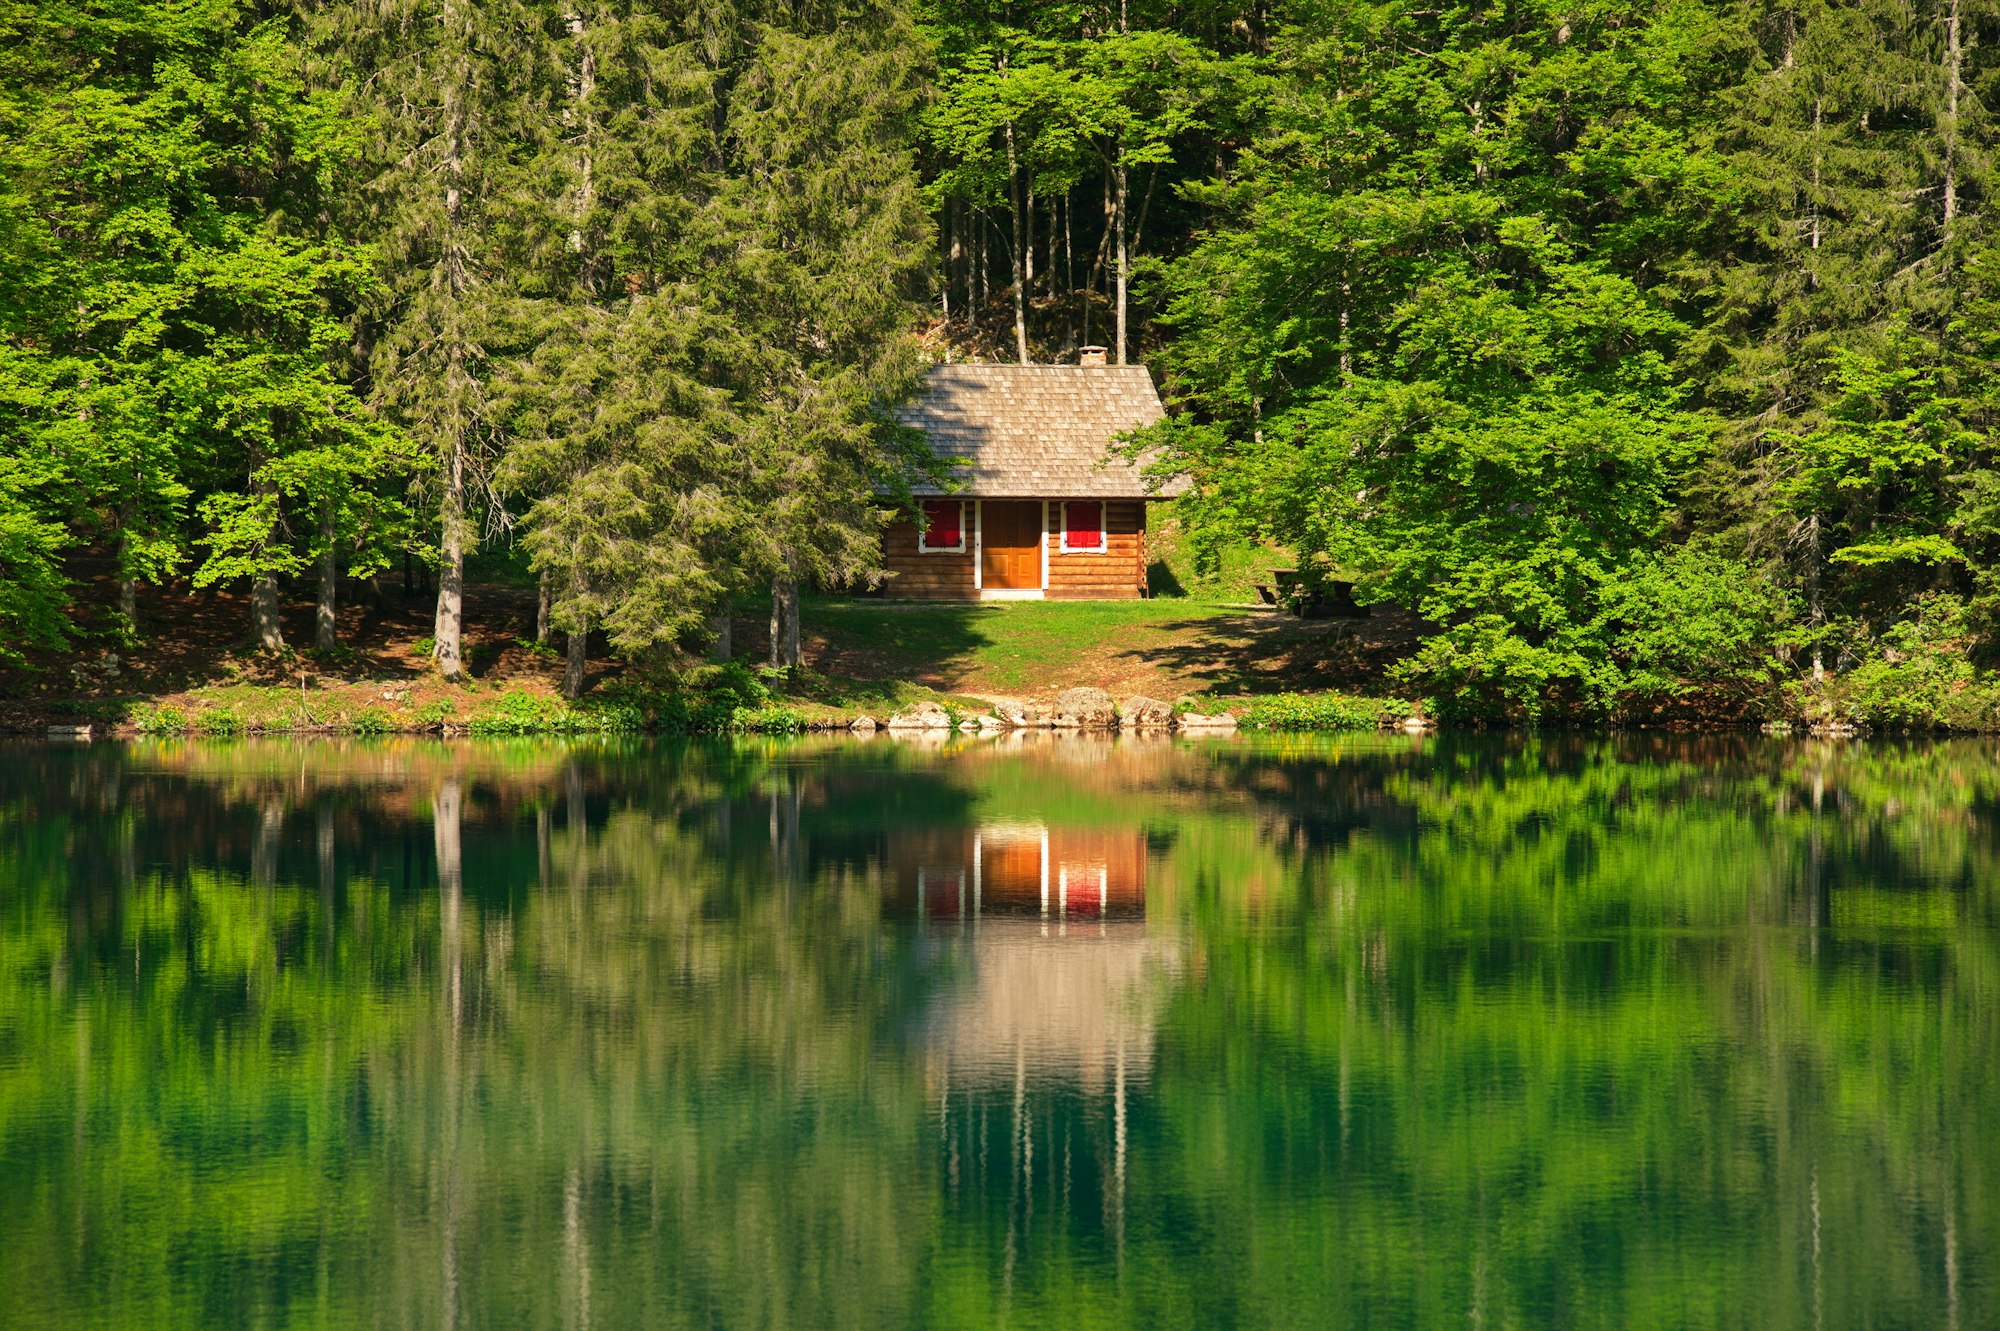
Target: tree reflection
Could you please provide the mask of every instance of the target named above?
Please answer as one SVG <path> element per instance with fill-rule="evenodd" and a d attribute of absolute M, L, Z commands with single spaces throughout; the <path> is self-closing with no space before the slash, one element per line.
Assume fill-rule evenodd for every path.
<path fill-rule="evenodd" d="M 1144 746 L 1045 740 L 1016 745 L 248 743 L 12 750 L 0 771 L 0 1285 L 49 1320 L 109 1325 L 294 1320 L 444 1325 L 1335 1324 L 1991 1324 L 2000 1197 L 1992 1137 L 2000 1030 L 1995 834 L 2000 759 L 1976 745 L 1854 746 L 1563 737 L 1519 742 L 1378 738 Z"/>

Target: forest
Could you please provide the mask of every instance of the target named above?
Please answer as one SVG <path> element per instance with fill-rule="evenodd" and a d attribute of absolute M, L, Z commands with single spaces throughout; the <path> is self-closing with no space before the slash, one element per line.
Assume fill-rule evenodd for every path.
<path fill-rule="evenodd" d="M 1538 0 L 1431 7 L 1395 0 L 1000 5 L 943 0 L 0 0 L 0 659 L 137 633 L 140 601 L 166 584 L 248 588 L 252 640 L 282 652 L 281 597 L 316 595 L 315 651 L 337 648 L 345 599 L 397 564 L 434 569 L 436 669 L 461 676 L 466 560 L 503 551 L 539 579 L 542 635 L 566 634 L 575 692 L 592 632 L 629 660 L 703 651 L 730 605 L 771 594 L 775 665 L 798 661 L 798 588 L 864 585 L 877 576 L 876 526 L 937 463 L 892 418 L 927 363 L 952 357 L 1061 362 L 1089 342 L 1153 367 L 1171 417 L 1135 442 L 1196 482 L 1174 516 L 1203 559 L 1245 542 L 1269 543 L 1435 625 L 1392 678 L 1447 717 L 1617 719 L 1694 701 L 1960 725 L 1995 709 L 1988 654 L 2000 655 L 2000 238 L 1989 225 L 2000 8 L 1989 0 Z M 85 605 L 76 570 L 86 555 L 109 561 L 116 604 Z"/>

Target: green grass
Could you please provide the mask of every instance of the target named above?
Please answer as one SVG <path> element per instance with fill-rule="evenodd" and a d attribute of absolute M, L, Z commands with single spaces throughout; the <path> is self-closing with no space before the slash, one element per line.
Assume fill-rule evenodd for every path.
<path fill-rule="evenodd" d="M 817 600 L 803 609 L 808 629 L 825 635 L 836 650 L 867 655 L 872 675 L 906 678 L 940 675 L 964 681 L 963 686 L 983 692 L 1045 692 L 1063 683 L 1094 683 L 1103 670 L 1091 664 L 1128 649 L 1172 636 L 1168 625 L 1238 613 L 1214 601 L 1192 598 L 1158 598 L 1133 601 L 1056 601 L 956 604 L 852 600 Z"/>

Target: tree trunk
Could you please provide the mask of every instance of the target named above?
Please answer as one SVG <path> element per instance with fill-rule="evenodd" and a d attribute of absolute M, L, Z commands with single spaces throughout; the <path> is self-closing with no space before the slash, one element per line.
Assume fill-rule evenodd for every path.
<path fill-rule="evenodd" d="M 1023 236 L 1022 249 L 1027 298 L 1031 304 L 1036 277 L 1034 223 L 1035 217 L 1035 197 L 1032 174 L 1023 180 L 1023 192 L 1024 205 L 1022 211 Z"/>
<path fill-rule="evenodd" d="M 587 673 L 588 625 L 586 620 L 567 634 L 567 661 L 562 683 L 562 690 L 565 696 L 573 699 L 579 696 L 583 690 Z"/>
<path fill-rule="evenodd" d="M 1819 143 L 1822 126 L 1823 102 L 1816 98 L 1813 116 L 1813 146 L 1811 172 L 1811 191 L 1810 248 L 1815 254 L 1820 247 L 1821 235 L 1820 189 L 1821 185 L 1821 157 Z M 1807 272 L 1809 285 L 1814 289 L 1818 288 L 1816 267 Z"/>
<path fill-rule="evenodd" d="M 319 652 L 332 652 L 337 645 L 336 633 L 338 561 L 335 545 L 336 524 L 334 506 L 329 503 L 323 506 L 321 518 L 321 547 L 318 560 L 318 595 L 315 626 L 315 646 Z"/>
<path fill-rule="evenodd" d="M 1015 341 L 1018 361 L 1022 366 L 1029 364 L 1025 324 L 1025 298 L 1023 209 L 1020 205 L 1021 189 L 1019 179 L 1013 125 L 1009 124 L 1005 130 L 1008 166 L 1008 189 L 1012 228 L 1012 238 L 1009 253 L 1011 267 Z"/>
<path fill-rule="evenodd" d="M 1945 62 L 1947 95 L 1943 131 L 1943 218 L 1944 240 L 1948 246 L 1957 210 L 1957 166 L 1958 112 L 1961 88 L 1962 58 L 1960 0 L 1951 0 L 1946 26 Z"/>
<path fill-rule="evenodd" d="M 786 669 L 798 666 L 802 661 L 799 595 L 796 575 L 789 570 L 773 580 L 769 663 L 773 668 Z"/>
<path fill-rule="evenodd" d="M 1128 169 L 1121 155 L 1115 167 L 1115 188 L 1114 221 L 1116 241 L 1115 364 L 1127 364 L 1128 344 L 1128 312 L 1129 256 L 1127 242 L 1127 217 L 1129 197 Z"/>
<path fill-rule="evenodd" d="M 466 539 L 465 503 L 467 428 L 461 412 L 455 408 L 442 432 L 445 489 L 440 508 L 440 565 L 434 616 L 433 656 L 444 679 L 462 678 L 463 565 Z M 473 79 L 469 49 L 461 49 L 459 67 L 442 80 L 441 135 L 444 154 L 442 196 L 445 225 L 440 263 L 444 289 L 452 301 L 464 301 L 471 285 L 468 242 L 462 226 L 464 159 L 467 145 L 469 110 L 466 100 Z M 467 341 L 454 326 L 446 335 L 444 390 L 451 398 L 463 401 L 473 396 L 474 382 L 467 365 Z M 445 4 L 442 25 L 452 41 L 465 42 L 459 5 Z"/>
<path fill-rule="evenodd" d="M 441 509 L 440 563 L 434 625 L 434 657 L 441 675 L 451 681 L 462 677 L 463 570 L 465 545 L 463 442 L 455 440 L 447 462 L 447 485 Z"/>
<path fill-rule="evenodd" d="M 957 239 L 955 228 L 956 202 L 947 199 L 944 211 L 942 245 L 941 311 L 943 324 L 948 333 L 951 321 L 951 291 L 956 269 Z"/>
<path fill-rule="evenodd" d="M 273 652 L 282 651 L 284 647 L 282 632 L 278 581 L 275 576 L 266 574 L 253 577 L 251 589 L 251 605 L 253 634 L 259 647 L 263 650 Z"/>
<path fill-rule="evenodd" d="M 724 663 L 733 659 L 733 615 L 730 607 L 725 605 L 711 619 L 712 637 L 707 657 L 711 662 Z"/>
<path fill-rule="evenodd" d="M 121 533 L 118 544 L 118 611 L 125 631 L 135 636 L 138 631 L 136 594 L 136 579 L 132 566 L 132 540 L 130 534 L 130 518 L 129 509 L 121 509 L 119 518 Z"/>
<path fill-rule="evenodd" d="M 284 649 L 278 582 L 274 574 L 264 573 L 251 577 L 251 615 L 253 637 L 261 650 L 276 652 Z M 259 475 L 263 457 L 252 456 L 251 485 L 254 492 L 263 498 L 275 498 L 275 484 Z"/>
<path fill-rule="evenodd" d="M 1816 686 L 1823 683 L 1825 676 L 1822 644 L 1819 634 L 1824 625 L 1825 615 L 1820 576 L 1820 517 L 1815 513 L 1808 521 L 1806 578 L 1809 619 L 1814 635 L 1812 650 L 1811 679 Z"/>
<path fill-rule="evenodd" d="M 551 601 L 549 576 L 546 569 L 539 574 L 536 620 L 536 643 L 545 645 L 549 640 L 551 632 Z"/>

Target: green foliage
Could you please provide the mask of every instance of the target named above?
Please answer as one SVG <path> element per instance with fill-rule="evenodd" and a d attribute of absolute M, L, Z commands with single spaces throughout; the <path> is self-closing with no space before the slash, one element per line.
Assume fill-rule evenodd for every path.
<path fill-rule="evenodd" d="M 396 429 L 368 415 L 338 362 L 355 329 L 350 318 L 373 280 L 362 246 L 333 225 L 355 143 L 329 89 L 311 81 L 287 23 L 242 0 L 114 5 L 94 0 L 6 6 L 0 64 L 0 231 L 0 474 L 0 643 L 52 645 L 63 636 L 65 579 L 54 561 L 75 538 L 113 545 L 122 576 L 157 581 L 206 546 L 195 583 L 296 572 L 308 558 L 321 511 L 379 532 L 398 505 L 387 479 L 403 467 Z"/>
<path fill-rule="evenodd" d="M 798 709 L 780 705 L 767 705 L 754 708 L 737 706 L 730 712 L 727 729 L 734 732 L 768 734 L 796 734 L 807 728 L 807 716 Z"/>
<path fill-rule="evenodd" d="M 209 737 L 226 737 L 242 734 L 248 728 L 245 718 L 231 706 L 210 706 L 197 711 L 192 718 L 192 727 L 195 732 Z"/>
<path fill-rule="evenodd" d="M 169 704 L 142 704 L 132 709 L 131 720 L 140 733 L 150 735 L 178 735 L 186 733 L 190 728 L 189 716 L 183 708 Z"/>
<path fill-rule="evenodd" d="M 1697 694 L 1748 699 L 1770 699 L 1783 667 L 1777 651 L 1786 642 L 1798 610 L 1793 599 L 1759 576 L 1754 568 L 1702 546 L 1678 546 L 1633 563 L 1605 590 L 1603 601 L 1604 630 L 1621 675 L 1618 687 L 1621 708 Z"/>
<path fill-rule="evenodd" d="M 347 720 L 346 727 L 351 733 L 367 736 L 378 736 L 392 733 L 396 728 L 392 719 L 386 714 L 376 709 L 368 709 L 354 714 Z"/>
<path fill-rule="evenodd" d="M 1373 730 L 1409 714 L 1409 704 L 1397 700 L 1357 697 L 1334 693 L 1313 694 L 1289 693 L 1253 696 L 1235 708 L 1241 728 L 1279 732 L 1327 732 Z"/>
<path fill-rule="evenodd" d="M 559 698 L 511 688 L 498 699 L 482 706 L 469 719 L 468 726 L 473 735 L 524 735 L 546 733 L 565 733 L 570 727 L 570 710 Z"/>
<path fill-rule="evenodd" d="M 1910 617 L 1891 626 L 1862 662 L 1821 691 L 1795 685 L 1795 706 L 1811 715 L 1827 711 L 1881 728 L 1918 730 L 1992 730 L 2000 727 L 2000 677 L 1976 669 L 1970 657 L 1971 636 L 1966 606 L 1960 597 L 1936 593 L 1919 598 Z"/>
<path fill-rule="evenodd" d="M 410 718 L 421 729 L 436 729 L 455 721 L 457 716 L 457 706 L 451 699 L 434 699 L 411 710 Z"/>
<path fill-rule="evenodd" d="M 478 736 L 509 736 L 626 733 L 643 729 L 644 713 L 632 700 L 622 697 L 589 700 L 575 705 L 553 696 L 512 688 L 474 712 L 467 723 L 471 734 Z"/>

